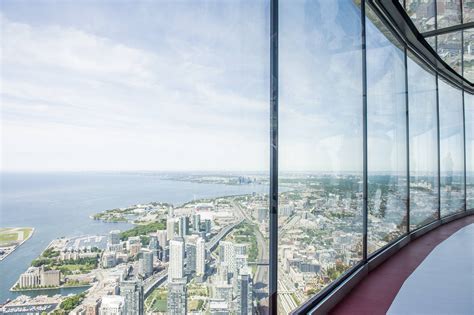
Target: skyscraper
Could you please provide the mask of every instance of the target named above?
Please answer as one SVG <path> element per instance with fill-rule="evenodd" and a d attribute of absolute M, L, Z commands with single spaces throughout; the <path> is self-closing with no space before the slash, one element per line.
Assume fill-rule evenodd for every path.
<path fill-rule="evenodd" d="M 168 242 L 167 236 L 168 232 L 165 230 L 157 230 L 156 234 L 158 241 L 159 245 L 163 251 L 166 246 L 167 246 L 167 240 Z"/>
<path fill-rule="evenodd" d="M 196 271 L 196 244 L 191 243 L 187 242 L 185 245 L 186 262 L 185 271 L 186 275 L 190 275 L 194 272 Z"/>
<path fill-rule="evenodd" d="M 205 242 L 203 238 L 199 237 L 196 242 L 196 272 L 197 276 L 204 276 L 206 271 L 206 249 Z"/>
<path fill-rule="evenodd" d="M 113 230 L 109 232 L 108 244 L 113 245 L 120 244 L 120 230 Z"/>
<path fill-rule="evenodd" d="M 170 241 L 170 260 L 168 272 L 168 280 L 171 281 L 174 279 L 180 279 L 184 277 L 184 267 L 185 249 L 184 240 L 178 237 Z"/>
<path fill-rule="evenodd" d="M 174 218 L 170 217 L 168 217 L 167 220 L 167 240 L 169 241 L 173 239 L 174 238 L 175 222 Z"/>
<path fill-rule="evenodd" d="M 179 226 L 178 230 L 179 234 L 180 237 L 184 237 L 189 234 L 189 217 L 185 216 L 183 216 L 179 218 Z"/>
<path fill-rule="evenodd" d="M 154 257 L 158 258 L 158 254 L 159 246 L 158 239 L 156 235 L 151 235 L 148 247 L 152 252 Z"/>
<path fill-rule="evenodd" d="M 193 229 L 196 233 L 200 232 L 201 220 L 200 214 L 194 214 L 193 217 Z"/>
<path fill-rule="evenodd" d="M 139 263 L 139 273 L 142 277 L 146 278 L 152 275 L 153 271 L 153 252 L 150 250 L 146 249 L 142 249 L 140 254 Z"/>
<path fill-rule="evenodd" d="M 187 311 L 187 298 L 186 279 L 175 279 L 168 283 L 168 291 L 167 308 L 168 314 L 179 315 L 186 315 Z"/>
<path fill-rule="evenodd" d="M 211 232 L 211 220 L 209 219 L 205 219 L 204 226 L 204 230 L 206 234 Z"/>
<path fill-rule="evenodd" d="M 219 258 L 221 263 L 223 263 L 227 265 L 229 269 L 230 274 L 231 272 L 233 277 L 236 277 L 236 272 L 235 267 L 236 269 L 235 258 L 235 248 L 234 243 L 227 241 L 221 241 L 220 244 Z"/>
<path fill-rule="evenodd" d="M 240 272 L 238 276 L 238 297 L 237 314 L 242 315 L 253 315 L 253 289 L 252 280 L 251 276 L 248 271 L 248 268 L 245 267 L 241 269 L 240 268 Z"/>
<path fill-rule="evenodd" d="M 120 282 L 120 296 L 124 297 L 125 303 L 123 309 L 123 314 L 135 314 L 142 315 L 144 312 L 144 295 L 142 282 L 137 279 L 133 280 L 125 280 Z"/>

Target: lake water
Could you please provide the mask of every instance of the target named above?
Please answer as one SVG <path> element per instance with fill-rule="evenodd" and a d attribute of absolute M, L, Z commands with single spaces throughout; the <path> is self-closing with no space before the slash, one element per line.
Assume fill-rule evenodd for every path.
<path fill-rule="evenodd" d="M 91 220 L 90 215 L 103 210 L 135 204 L 157 201 L 179 204 L 195 199 L 230 195 L 245 194 L 255 192 L 265 194 L 268 190 L 266 186 L 258 185 L 239 185 L 203 184 L 159 179 L 159 177 L 140 174 L 120 173 L 1 173 L 0 227 L 14 227 L 27 226 L 35 228 L 35 233 L 31 238 L 0 263 L 0 304 L 9 298 L 19 295 L 8 290 L 31 263 L 54 238 L 75 236 L 89 234 L 105 234 L 114 229 L 127 229 L 132 225 L 124 223 L 107 223 Z M 60 293 L 77 292 L 77 289 L 66 289 Z M 58 293 L 58 291 L 52 291 L 48 293 Z"/>

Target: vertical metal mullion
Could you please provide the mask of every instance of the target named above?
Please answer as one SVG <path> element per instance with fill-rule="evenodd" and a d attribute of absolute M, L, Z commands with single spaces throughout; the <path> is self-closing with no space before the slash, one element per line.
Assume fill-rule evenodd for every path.
<path fill-rule="evenodd" d="M 466 116 L 465 115 L 465 102 L 464 87 L 462 90 L 462 97 L 463 119 L 463 145 L 464 155 L 463 153 L 464 161 L 464 173 L 463 171 L 464 179 L 464 210 L 467 211 L 467 175 L 466 168 L 467 164 L 466 159 L 467 158 L 466 151 L 466 131 L 465 124 L 466 126 L 465 120 Z M 461 30 L 461 74 L 464 78 L 465 73 L 464 72 L 464 30 Z M 461 23 L 464 24 L 463 5 L 463 0 L 460 0 L 460 5 Z"/>
<path fill-rule="evenodd" d="M 269 204 L 270 211 L 269 222 L 269 301 L 269 314 L 277 314 L 277 308 L 278 264 L 278 0 L 271 0 L 270 3 L 270 181 Z"/>
<path fill-rule="evenodd" d="M 406 151 L 407 175 L 407 203 L 406 207 L 407 225 L 407 233 L 410 232 L 410 204 L 411 200 L 410 189 L 410 139 L 409 116 L 409 106 L 408 83 L 408 58 L 407 54 L 408 54 L 406 46 L 404 48 L 404 54 L 405 86 L 406 118 L 406 147 L 407 153 Z"/>
<path fill-rule="evenodd" d="M 465 119 L 466 121 L 465 108 L 465 93 L 463 89 L 462 94 L 462 98 L 463 118 L 463 145 L 464 169 L 463 167 L 464 173 L 463 171 L 464 179 L 464 211 L 467 211 L 467 173 L 466 169 L 467 165 L 466 158 L 467 160 L 466 149 L 466 124 Z"/>
<path fill-rule="evenodd" d="M 437 119 L 437 155 L 438 161 L 437 159 L 438 169 L 438 220 L 442 219 L 441 218 L 441 169 L 440 152 L 441 148 L 440 141 L 440 116 L 439 95 L 439 79 L 437 71 L 435 75 L 436 79 L 436 97 Z"/>
<path fill-rule="evenodd" d="M 362 97 L 363 131 L 363 261 L 367 263 L 368 251 L 368 134 L 367 127 L 368 123 L 367 118 L 367 59 L 366 51 L 367 53 L 366 42 L 366 23 L 365 12 L 366 0 L 361 0 L 361 31 L 362 53 Z"/>
<path fill-rule="evenodd" d="M 437 150 L 438 182 L 438 220 L 442 219 L 441 218 L 441 169 L 440 152 L 441 148 L 440 141 L 440 118 L 439 95 L 439 80 L 438 69 L 436 69 L 435 77 L 436 81 L 436 97 L 437 119 Z M 438 17 L 437 2 L 438 1 L 434 0 L 435 30 L 439 29 L 438 28 Z M 435 52 L 438 53 L 438 37 L 436 34 L 435 39 Z"/>

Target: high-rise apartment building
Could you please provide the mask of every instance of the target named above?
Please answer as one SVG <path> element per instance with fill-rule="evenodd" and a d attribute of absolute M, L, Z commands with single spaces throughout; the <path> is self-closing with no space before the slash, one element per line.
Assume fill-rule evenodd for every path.
<path fill-rule="evenodd" d="M 113 230 L 109 232 L 108 244 L 113 245 L 120 244 L 120 235 L 121 231 L 119 230 Z"/>
<path fill-rule="evenodd" d="M 187 216 L 183 216 L 179 218 L 179 222 L 178 231 L 180 237 L 184 237 L 189 234 L 189 217 Z"/>
<path fill-rule="evenodd" d="M 153 271 L 153 253 L 151 250 L 147 249 L 142 249 L 140 254 L 139 261 L 139 273 L 142 277 L 146 278 L 152 275 Z"/>
<path fill-rule="evenodd" d="M 125 300 L 123 296 L 115 295 L 107 295 L 103 297 L 102 298 L 99 310 L 99 315 L 125 315 L 124 308 Z"/>
<path fill-rule="evenodd" d="M 193 230 L 195 233 L 199 233 L 200 232 L 201 222 L 201 218 L 200 214 L 193 214 Z"/>
<path fill-rule="evenodd" d="M 196 272 L 196 244 L 188 242 L 185 245 L 185 253 L 186 257 L 185 262 L 186 260 L 185 269 L 185 273 L 186 275 L 190 275 Z"/>
<path fill-rule="evenodd" d="M 124 299 L 124 314 L 133 314 L 142 315 L 144 312 L 144 298 L 143 285 L 141 281 L 137 279 L 131 280 L 125 280 L 120 282 L 120 294 Z"/>
<path fill-rule="evenodd" d="M 253 292 L 252 277 L 249 272 L 247 268 L 241 268 L 238 277 L 238 295 L 237 314 L 242 315 L 253 315 Z"/>
<path fill-rule="evenodd" d="M 169 242 L 170 253 L 168 275 L 169 282 L 175 279 L 182 279 L 184 276 L 184 272 L 185 250 L 185 244 L 183 238 L 178 237 L 174 239 Z"/>
<path fill-rule="evenodd" d="M 175 234 L 175 219 L 171 217 L 168 217 L 167 220 L 167 240 L 169 241 L 173 239 Z"/>
<path fill-rule="evenodd" d="M 187 296 L 186 279 L 182 278 L 183 279 L 174 279 L 168 283 L 168 291 L 167 306 L 167 310 L 169 314 L 178 315 L 187 315 Z"/>
<path fill-rule="evenodd" d="M 197 276 L 204 276 L 206 272 L 206 248 L 205 241 L 203 238 L 199 237 L 196 242 L 196 272 Z"/>

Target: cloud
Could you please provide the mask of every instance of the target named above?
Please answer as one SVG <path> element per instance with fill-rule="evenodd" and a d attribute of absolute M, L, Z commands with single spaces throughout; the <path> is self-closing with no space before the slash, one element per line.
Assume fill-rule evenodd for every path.
<path fill-rule="evenodd" d="M 203 23 L 202 28 L 193 30 L 196 36 L 207 37 L 210 41 L 187 40 L 179 31 L 173 33 L 168 27 L 162 30 L 163 42 L 155 49 L 137 41 L 135 46 L 129 44 L 130 38 L 109 37 L 68 25 L 16 22 L 1 14 L 2 36 L 1 73 L 2 95 L 2 170 L 102 169 L 219 170 L 264 170 L 267 164 L 268 109 L 265 60 L 261 60 L 263 46 L 257 45 L 252 50 L 250 42 L 239 43 L 245 50 L 222 51 L 232 46 L 240 47 L 234 38 L 222 36 L 225 30 L 210 29 Z M 160 30 L 151 30 L 142 24 L 142 31 L 160 34 Z M 265 21 L 255 20 L 250 26 L 262 27 Z M 255 36 L 260 40 L 264 40 L 263 33 Z"/>

